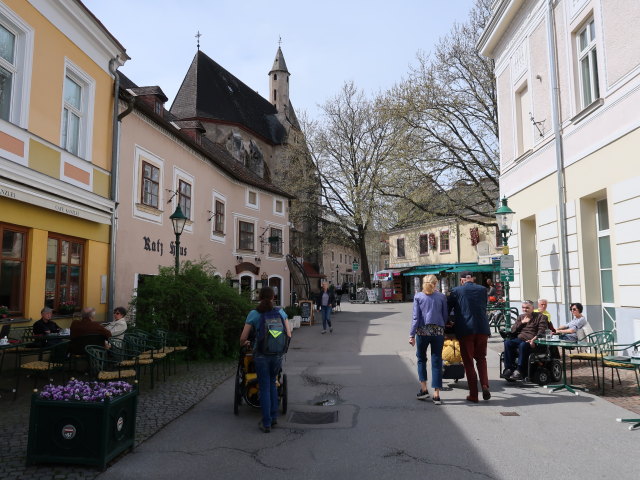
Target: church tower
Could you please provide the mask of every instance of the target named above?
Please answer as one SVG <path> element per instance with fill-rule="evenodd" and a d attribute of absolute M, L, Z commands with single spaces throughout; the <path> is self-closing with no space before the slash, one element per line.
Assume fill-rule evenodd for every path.
<path fill-rule="evenodd" d="M 289 80 L 290 74 L 288 70 L 280 46 L 278 48 L 275 59 L 271 70 L 269 74 L 270 79 L 269 84 L 270 88 L 269 99 L 272 104 L 276 107 L 278 114 L 288 116 L 289 102 Z"/>

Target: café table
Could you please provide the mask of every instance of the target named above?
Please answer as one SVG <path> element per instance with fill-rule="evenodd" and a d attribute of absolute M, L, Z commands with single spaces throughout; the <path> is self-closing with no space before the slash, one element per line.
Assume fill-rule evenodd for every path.
<path fill-rule="evenodd" d="M 562 384 L 554 385 L 546 385 L 545 388 L 552 389 L 552 392 L 564 389 L 576 395 L 579 393 L 575 390 L 588 391 L 587 388 L 569 384 L 567 381 L 566 366 L 566 349 L 570 349 L 582 347 L 585 348 L 594 348 L 593 344 L 585 342 L 577 342 L 562 340 L 558 338 L 544 339 L 535 339 L 535 344 L 551 347 L 555 346 L 562 350 Z"/>
<path fill-rule="evenodd" d="M 604 361 L 609 361 L 619 363 L 626 364 L 640 368 L 640 357 L 622 356 L 617 355 L 613 356 L 603 356 L 603 384 L 604 382 Z M 640 418 L 630 418 L 626 419 L 622 418 L 617 418 L 616 421 L 623 423 L 630 423 L 634 424 L 629 426 L 629 430 L 640 428 Z"/>

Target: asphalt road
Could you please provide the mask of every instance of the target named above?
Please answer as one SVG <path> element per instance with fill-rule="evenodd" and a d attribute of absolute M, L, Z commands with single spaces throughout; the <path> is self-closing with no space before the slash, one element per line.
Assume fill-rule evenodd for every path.
<path fill-rule="evenodd" d="M 489 359 L 492 400 L 473 405 L 466 402 L 466 380 L 462 380 L 441 394 L 443 405 L 437 406 L 429 401 L 418 401 L 415 397 L 418 387 L 414 353 L 407 340 L 412 304 L 377 304 L 355 305 L 343 303 L 341 312 L 334 315 L 334 334 L 321 335 L 319 324 L 297 328 L 285 364 L 289 384 L 288 411 L 269 435 L 258 430 L 259 411 L 243 404 L 237 417 L 233 413 L 233 378 L 226 381 L 201 402 L 99 476 L 100 480 L 119 479 L 236 479 L 240 478 L 279 479 L 363 479 L 432 478 L 467 479 L 560 478 L 564 479 L 637 478 L 640 431 L 631 431 L 614 419 L 636 415 L 587 393 L 576 396 L 566 392 L 551 393 L 542 387 L 517 387 L 498 379 L 499 338 L 492 338 Z M 332 423 L 306 424 L 301 422 L 324 420 L 332 416 Z"/>

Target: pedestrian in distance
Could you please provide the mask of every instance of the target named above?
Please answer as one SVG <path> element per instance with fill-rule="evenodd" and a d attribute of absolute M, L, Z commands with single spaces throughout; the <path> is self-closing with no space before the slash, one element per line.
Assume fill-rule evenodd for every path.
<path fill-rule="evenodd" d="M 321 311 L 323 328 L 321 333 L 324 335 L 329 327 L 329 332 L 333 331 L 331 320 L 331 309 L 336 305 L 336 299 L 334 291 L 329 289 L 329 284 L 323 281 L 321 290 L 317 296 L 316 305 L 317 310 Z"/>
<path fill-rule="evenodd" d="M 430 396 L 427 388 L 426 349 L 431 346 L 431 383 L 434 390 L 433 403 L 437 405 L 441 405 L 440 392 L 442 385 L 442 352 L 444 341 L 444 329 L 448 316 L 447 300 L 444 294 L 435 290 L 438 281 L 435 275 L 429 275 L 424 278 L 422 285 L 422 291 L 416 294 L 414 298 L 412 320 L 409 339 L 410 345 L 416 346 L 417 368 L 421 388 L 417 395 L 418 400 L 425 400 Z"/>
<path fill-rule="evenodd" d="M 478 379 L 479 379 L 484 401 L 491 398 L 489 386 L 486 357 L 488 339 L 490 334 L 490 328 L 486 312 L 487 308 L 487 289 L 474 283 L 474 279 L 470 271 L 462 271 L 461 276 L 461 285 L 452 289 L 448 299 L 448 307 L 449 311 L 453 310 L 455 314 L 454 331 L 460 343 L 461 354 L 468 382 L 469 394 L 466 399 L 474 403 L 478 403 Z"/>
<path fill-rule="evenodd" d="M 286 313 L 281 309 L 274 306 L 275 291 L 269 286 L 262 288 L 259 293 L 259 303 L 255 310 L 249 311 L 240 338 L 240 347 L 252 347 L 260 395 L 260 403 L 262 418 L 259 423 L 259 429 L 268 434 L 277 423 L 278 407 L 278 396 L 276 380 L 282 366 L 282 360 L 288 346 L 291 335 L 291 331 Z M 248 338 L 253 332 L 253 343 Z"/>

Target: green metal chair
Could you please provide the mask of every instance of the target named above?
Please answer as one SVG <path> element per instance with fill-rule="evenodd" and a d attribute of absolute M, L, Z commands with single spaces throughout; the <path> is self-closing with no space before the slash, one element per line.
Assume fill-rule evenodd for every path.
<path fill-rule="evenodd" d="M 90 370 L 91 374 L 99 381 L 130 380 L 137 380 L 137 373 L 135 369 L 121 366 L 119 358 L 113 358 L 108 350 L 103 347 L 93 345 L 89 345 L 84 348 L 89 356 Z"/>
<path fill-rule="evenodd" d="M 571 383 L 573 383 L 573 360 L 584 360 L 590 363 L 592 370 L 592 377 L 597 380 L 598 388 L 600 385 L 599 374 L 597 366 L 598 362 L 605 356 L 611 354 L 613 348 L 614 338 L 613 332 L 606 330 L 601 330 L 589 334 L 584 341 L 591 345 L 583 351 L 569 354 L 570 365 Z"/>
<path fill-rule="evenodd" d="M 52 374 L 57 371 L 63 371 L 68 363 L 68 357 L 67 353 L 69 341 L 64 341 L 49 346 L 45 346 L 39 349 L 37 353 L 30 351 L 27 352 L 23 351 L 18 353 L 20 359 L 16 379 L 14 398 L 17 394 L 19 387 L 20 377 L 22 373 L 34 376 L 34 390 L 37 386 L 38 376 L 44 376 L 49 381 L 53 381 Z M 27 361 L 23 363 L 21 359 L 28 357 L 32 357 L 35 353 L 39 359 Z"/>
<path fill-rule="evenodd" d="M 638 390 L 640 392 L 640 380 L 638 374 L 638 366 L 625 363 L 616 362 L 615 360 L 602 360 L 603 372 L 603 384 L 604 382 L 604 368 L 611 368 L 611 382 L 612 390 L 614 387 L 614 379 L 613 372 L 615 370 L 618 377 L 619 385 L 621 385 L 621 380 L 619 370 L 634 371 Z M 630 351 L 637 351 L 640 347 L 640 340 L 630 344 L 617 344 L 613 346 L 610 355 L 615 355 L 619 353 L 624 353 Z M 604 391 L 604 384 L 603 389 Z"/>

